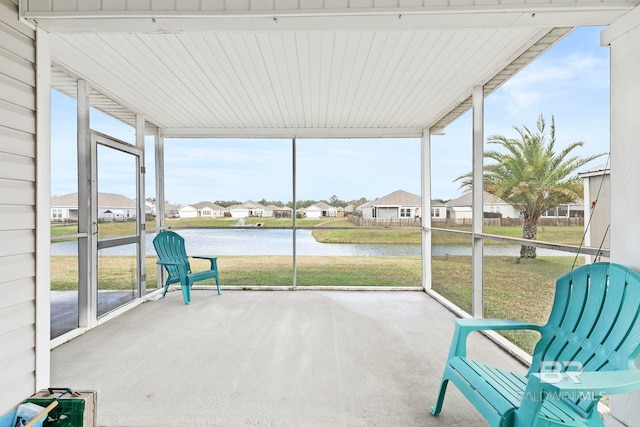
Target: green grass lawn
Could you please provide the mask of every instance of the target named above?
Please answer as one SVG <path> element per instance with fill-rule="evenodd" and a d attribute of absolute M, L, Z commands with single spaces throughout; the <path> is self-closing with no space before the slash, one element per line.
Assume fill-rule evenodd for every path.
<path fill-rule="evenodd" d="M 419 257 L 350 257 L 328 256 L 324 257 L 300 256 L 297 259 L 297 284 L 301 286 L 323 285 L 338 286 L 421 286 L 421 262 Z M 288 256 L 225 256 L 218 259 L 219 269 L 223 284 L 229 286 L 291 286 L 293 271 L 292 257 Z M 133 257 L 123 256 L 102 256 L 99 260 L 100 289 L 122 290 L 131 289 L 136 277 Z M 77 289 L 77 257 L 67 256 L 52 256 L 51 261 L 51 290 L 68 290 Z M 147 287 L 154 288 L 157 279 L 156 256 L 147 256 L 146 261 Z M 196 259 L 190 260 L 193 272 L 208 269 L 208 261 Z M 197 283 L 214 285 L 216 283 L 212 280 Z"/>
<path fill-rule="evenodd" d="M 546 322 L 553 300 L 556 279 L 571 270 L 574 257 L 539 257 L 535 259 L 522 259 L 516 264 L 516 257 L 484 257 L 484 317 L 522 320 L 542 324 Z M 472 291 L 471 272 L 471 256 L 450 256 L 446 257 L 433 257 L 432 266 L 433 289 L 469 313 L 471 312 Z M 519 332 L 508 331 L 502 334 L 530 353 L 538 337 L 537 333 L 527 331 Z"/>

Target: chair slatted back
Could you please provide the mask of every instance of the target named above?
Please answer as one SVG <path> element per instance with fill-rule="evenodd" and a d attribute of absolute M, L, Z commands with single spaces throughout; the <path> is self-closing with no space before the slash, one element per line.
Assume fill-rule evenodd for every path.
<path fill-rule="evenodd" d="M 186 252 L 184 239 L 176 233 L 168 230 L 163 230 L 153 240 L 154 247 L 160 260 L 167 261 L 180 262 L 185 266 L 187 273 L 191 273 L 191 269 Z M 167 270 L 169 273 L 169 279 L 179 277 L 178 267 L 173 265 L 166 265 Z"/>
<path fill-rule="evenodd" d="M 566 362 L 579 362 L 584 371 L 601 371 L 627 369 L 640 352 L 640 275 L 620 265 L 601 262 L 583 266 L 559 278 L 556 283 L 556 294 L 548 322 L 543 328 L 541 338 L 535 348 L 530 372 L 539 372 L 543 362 L 558 362 L 563 370 L 575 369 L 577 365 L 571 365 Z M 583 410 L 588 410 L 595 402 L 575 400 Z"/>

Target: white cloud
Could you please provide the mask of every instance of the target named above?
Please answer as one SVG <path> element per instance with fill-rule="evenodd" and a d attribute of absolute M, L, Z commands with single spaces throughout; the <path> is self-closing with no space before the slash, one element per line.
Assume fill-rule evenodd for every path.
<path fill-rule="evenodd" d="M 496 93 L 506 104 L 506 108 L 511 115 L 516 116 L 525 110 L 539 106 L 542 102 L 564 96 L 568 91 L 607 86 L 608 82 L 608 60 L 592 53 L 574 53 L 564 58 L 546 59 L 542 58 L 530 65 L 504 84 Z"/>

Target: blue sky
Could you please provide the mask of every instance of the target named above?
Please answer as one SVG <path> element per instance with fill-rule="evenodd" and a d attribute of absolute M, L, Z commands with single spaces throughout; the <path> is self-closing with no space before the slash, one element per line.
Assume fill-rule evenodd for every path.
<path fill-rule="evenodd" d="M 548 122 L 555 116 L 558 149 L 576 141 L 583 141 L 586 145 L 573 153 L 585 156 L 609 151 L 609 49 L 599 45 L 600 27 L 584 27 L 574 31 L 494 92 L 485 100 L 485 139 L 492 134 L 515 136 L 513 125 L 535 127 L 537 116 L 542 113 Z M 206 200 L 292 200 L 291 140 L 169 140 L 165 141 L 166 197 L 171 203 L 186 204 Z M 380 197 L 399 189 L 420 194 L 420 143 L 419 139 L 315 140 L 297 140 L 297 200 L 328 200 L 333 194 L 344 200 Z M 463 194 L 453 179 L 471 170 L 471 114 L 470 110 L 448 127 L 446 135 L 432 137 L 432 194 L 434 198 L 451 199 Z M 75 165 L 75 101 L 54 92 L 52 99 L 52 196 L 77 191 L 77 169 Z M 113 158 L 105 153 L 100 160 L 99 191 L 119 193 L 132 197 L 131 168 L 121 157 Z M 91 119 L 92 128 L 129 142 L 134 140 L 132 129 L 94 110 Z M 146 196 L 154 197 L 154 173 L 147 173 Z M 153 150 L 147 154 L 147 172 L 153 172 Z M 605 163 L 605 156 L 591 164 Z"/>

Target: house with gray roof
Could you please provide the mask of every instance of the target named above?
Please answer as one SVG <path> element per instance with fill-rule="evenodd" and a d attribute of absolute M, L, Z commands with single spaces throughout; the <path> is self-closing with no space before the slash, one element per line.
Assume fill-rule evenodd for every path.
<path fill-rule="evenodd" d="M 338 211 L 336 207 L 332 206 L 325 202 L 321 201 L 304 208 L 304 213 L 307 218 L 335 217 L 339 216 L 338 215 Z"/>
<path fill-rule="evenodd" d="M 280 207 L 275 205 L 269 205 L 265 207 L 264 216 L 278 218 L 291 218 L 292 216 L 293 209 L 287 206 Z"/>
<path fill-rule="evenodd" d="M 407 219 L 421 217 L 421 196 L 401 190 L 398 190 L 362 205 L 358 208 L 362 213 L 362 217 L 366 219 Z"/>
<path fill-rule="evenodd" d="M 461 196 L 446 203 L 446 217 L 457 222 L 472 219 L 472 192 L 467 192 Z M 512 206 L 503 200 L 483 190 L 483 212 L 491 212 L 495 214 L 500 214 L 504 218 L 520 218 L 520 212 Z"/>
<path fill-rule="evenodd" d="M 210 218 L 220 217 L 224 216 L 225 208 L 214 203 L 206 201 L 202 201 L 193 205 L 196 209 L 198 217 L 212 217 Z"/>
<path fill-rule="evenodd" d="M 165 202 L 165 206 L 164 211 L 165 217 L 174 218 L 178 217 L 180 208 L 181 207 Z M 155 200 L 149 199 L 145 202 L 146 208 L 150 210 L 151 215 L 155 216 L 157 213 L 157 205 Z"/>
<path fill-rule="evenodd" d="M 267 210 L 265 206 L 259 203 L 251 201 L 246 202 L 238 205 L 230 206 L 229 209 L 232 218 L 262 217 L 266 216 L 265 211 Z"/>
<path fill-rule="evenodd" d="M 123 221 L 135 219 L 137 214 L 136 201 L 123 195 L 111 193 L 98 193 L 98 219 L 106 221 Z M 52 222 L 74 222 L 78 220 L 78 193 L 76 192 L 60 196 L 51 197 L 50 202 L 51 217 L 50 218 Z M 145 207 L 145 213 L 151 213 L 151 207 Z"/>
<path fill-rule="evenodd" d="M 183 206 L 179 209 L 178 214 L 179 218 L 196 218 L 197 216 L 197 210 L 193 205 L 189 204 L 184 206 Z"/>
<path fill-rule="evenodd" d="M 213 218 L 220 217 L 224 216 L 225 208 L 218 205 L 214 203 L 207 201 L 204 201 L 184 206 L 179 209 L 179 214 L 180 218 Z"/>

